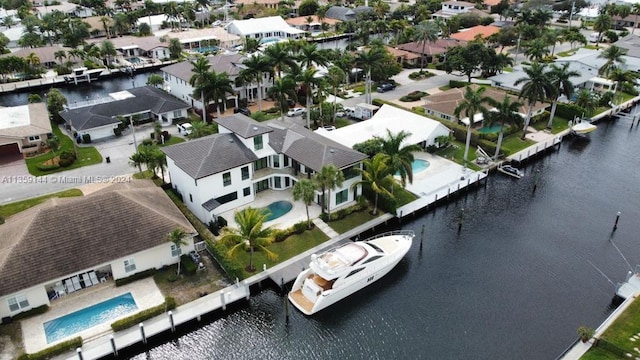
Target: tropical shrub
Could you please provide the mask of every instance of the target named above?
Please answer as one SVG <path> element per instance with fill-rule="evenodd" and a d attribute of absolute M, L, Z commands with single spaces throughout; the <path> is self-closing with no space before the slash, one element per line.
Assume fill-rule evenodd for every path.
<path fill-rule="evenodd" d="M 58 165 L 61 167 L 67 167 L 71 165 L 76 159 L 75 153 L 71 151 L 67 150 L 62 152 L 59 156 L 59 160 Z"/>

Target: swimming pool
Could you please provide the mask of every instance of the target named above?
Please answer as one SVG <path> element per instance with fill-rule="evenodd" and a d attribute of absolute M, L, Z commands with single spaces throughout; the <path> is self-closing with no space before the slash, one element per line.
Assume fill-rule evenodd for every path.
<path fill-rule="evenodd" d="M 138 57 L 130 57 L 132 58 L 128 58 L 127 61 L 133 64 L 137 64 L 142 63 L 142 59 Z"/>
<path fill-rule="evenodd" d="M 490 127 L 483 127 L 478 130 L 479 133 L 487 134 L 490 133 L 498 133 L 500 130 L 501 125 L 500 124 L 496 124 Z"/>
<path fill-rule="evenodd" d="M 287 201 L 277 201 L 268 205 L 265 210 L 269 213 L 266 221 L 270 221 L 278 218 L 284 215 L 289 212 L 292 208 L 292 203 Z"/>
<path fill-rule="evenodd" d="M 199 53 L 203 54 L 212 52 L 216 52 L 220 49 L 216 46 L 210 46 L 206 47 L 194 48 L 193 50 Z"/>
<path fill-rule="evenodd" d="M 414 160 L 411 165 L 412 167 L 412 172 L 414 175 L 421 172 L 426 170 L 430 165 L 429 161 L 421 159 L 414 159 Z M 400 173 L 396 172 L 394 176 L 400 176 Z"/>
<path fill-rule="evenodd" d="M 47 343 L 51 343 L 70 336 L 95 326 L 117 318 L 134 311 L 138 309 L 131 293 L 127 293 L 94 305 L 49 321 L 43 324 L 44 326 Z"/>

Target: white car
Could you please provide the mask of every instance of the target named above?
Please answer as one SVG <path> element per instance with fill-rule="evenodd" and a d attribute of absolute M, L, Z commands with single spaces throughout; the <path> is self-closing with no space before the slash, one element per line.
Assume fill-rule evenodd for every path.
<path fill-rule="evenodd" d="M 287 112 L 287 116 L 289 116 L 290 117 L 303 115 L 305 113 L 305 109 L 303 108 L 295 108 L 291 109 Z"/>
<path fill-rule="evenodd" d="M 186 136 L 190 134 L 192 130 L 192 125 L 189 123 L 181 123 L 183 124 L 178 124 L 177 126 L 179 134 Z"/>

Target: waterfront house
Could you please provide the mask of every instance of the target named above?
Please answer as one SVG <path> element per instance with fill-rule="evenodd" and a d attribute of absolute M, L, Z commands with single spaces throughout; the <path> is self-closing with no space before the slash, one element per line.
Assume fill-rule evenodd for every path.
<path fill-rule="evenodd" d="M 100 45 L 105 41 L 110 41 L 114 46 L 119 55 L 114 58 L 119 62 L 122 60 L 128 61 L 132 57 L 145 57 L 156 60 L 164 60 L 169 58 L 170 54 L 168 48 L 168 42 L 163 42 L 160 38 L 152 36 L 147 37 L 125 36 L 120 37 L 115 37 L 108 39 L 88 39 L 87 43 L 93 43 Z"/>
<path fill-rule="evenodd" d="M 452 0 L 454 1 L 448 1 L 442 2 L 442 8 L 436 12 L 431 15 L 433 19 L 441 18 L 442 20 L 446 21 L 455 16 L 463 14 L 472 13 L 478 14 L 481 17 L 485 17 L 489 16 L 489 14 L 481 10 L 475 8 L 475 4 L 470 2 Z"/>
<path fill-rule="evenodd" d="M 478 37 L 483 40 L 486 39 L 492 35 L 498 33 L 500 29 L 499 27 L 491 25 L 479 25 L 466 29 L 462 29 L 458 32 L 450 35 L 451 39 L 468 42 L 473 41 Z"/>
<path fill-rule="evenodd" d="M 262 6 L 266 8 L 266 9 L 277 10 L 281 7 L 282 1 L 280 0 L 237 0 L 233 3 L 237 6 L 240 5 L 246 6 L 245 7 L 254 5 Z M 291 11 L 295 14 L 299 6 L 302 1 L 292 1 L 292 6 L 290 7 Z"/>
<path fill-rule="evenodd" d="M 173 31 L 164 36 L 166 44 L 170 41 L 168 40 L 176 37 L 182 45 L 184 50 L 186 51 L 202 53 L 211 52 L 215 52 L 215 48 L 223 48 L 230 49 L 238 45 L 242 45 L 245 41 L 240 36 L 230 33 L 221 27 L 208 27 L 210 28 L 194 29 L 186 29 L 183 31 Z"/>
<path fill-rule="evenodd" d="M 281 39 L 298 39 L 303 38 L 306 32 L 293 27 L 286 23 L 282 17 L 278 16 L 270 16 L 272 17 L 257 18 L 242 20 L 232 20 L 226 27 L 226 29 L 229 33 L 237 35 L 243 38 L 266 39 L 276 38 Z"/>
<path fill-rule="evenodd" d="M 337 24 L 342 21 L 334 19 L 324 17 L 321 22 L 317 15 L 312 15 L 310 16 L 303 16 L 291 18 L 285 20 L 287 24 L 303 31 L 311 33 L 318 33 L 322 32 L 322 25 L 326 23 L 329 27 L 328 31 L 335 31 Z M 311 19 L 311 22 L 307 21 Z"/>
<path fill-rule="evenodd" d="M 72 292 L 80 291 L 104 281 L 121 279 L 149 269 L 158 269 L 178 262 L 180 256 L 194 249 L 193 238 L 197 232 L 163 190 L 146 180 L 132 180 L 126 183 L 114 184 L 87 196 L 71 198 L 54 198 L 8 218 L 0 228 L 0 316 L 4 322 L 23 311 L 45 305 Z M 166 236 L 177 227 L 190 235 L 185 239 L 188 244 L 177 248 Z"/>
<path fill-rule="evenodd" d="M 448 90 L 424 97 L 425 104 L 423 106 L 427 114 L 434 117 L 454 122 L 459 122 L 467 126 L 469 122 L 469 117 L 460 118 L 456 117 L 454 113 L 456 107 L 464 101 L 464 96 L 465 88 L 453 88 Z M 521 102 L 523 105 L 518 112 L 521 116 L 525 117 L 529 109 L 528 103 L 523 100 L 519 100 L 517 96 L 508 94 L 506 92 L 492 88 L 486 88 L 483 96 L 489 97 L 501 103 L 506 96 L 510 97 L 512 102 Z M 532 116 L 542 114 L 549 104 L 538 102 L 534 105 Z M 474 126 L 483 122 L 483 115 L 479 113 L 474 115 Z M 475 92 L 480 86 L 473 84 L 469 86 Z M 486 108 L 491 110 L 491 108 L 487 103 Z"/>
<path fill-rule="evenodd" d="M 88 134 L 92 140 L 104 139 L 115 136 L 115 131 L 121 122 L 119 118 L 132 119 L 139 121 L 143 121 L 151 119 L 159 123 L 163 126 L 173 125 L 174 120 L 186 118 L 189 106 L 165 91 L 151 86 L 144 86 L 109 94 L 108 97 L 79 103 L 69 104 L 60 114 L 69 129 L 79 137 Z"/>
<path fill-rule="evenodd" d="M 361 186 L 351 187 L 362 178 L 353 168 L 361 168 L 361 161 L 368 156 L 297 125 L 286 126 L 280 122 L 259 123 L 241 113 L 216 119 L 220 133 L 163 148 L 167 158 L 167 166 L 173 188 L 180 194 L 187 207 L 202 221 L 206 223 L 217 218 L 221 213 L 251 204 L 260 192 L 265 190 L 288 191 L 300 178 L 310 178 L 325 165 L 332 164 L 343 172 L 345 179 L 342 186 L 331 191 L 330 208 L 335 209 L 353 204 L 361 193 Z M 316 203 L 322 203 L 322 192 L 316 191 Z"/>
<path fill-rule="evenodd" d="M 453 39 L 438 39 L 434 42 L 427 42 L 423 44 L 422 42 L 412 42 L 398 45 L 396 48 L 401 50 L 416 54 L 421 58 L 424 57 L 427 63 L 433 62 L 433 61 L 437 56 L 445 53 L 450 48 L 457 46 L 466 46 L 467 42 Z M 422 60 L 416 60 L 419 62 Z"/>
<path fill-rule="evenodd" d="M 8 57 L 13 56 L 25 58 L 33 53 L 37 56 L 40 61 L 41 66 L 47 69 L 53 69 L 56 65 L 60 64 L 66 60 L 64 59 L 56 59 L 55 53 L 59 51 L 63 51 L 67 52 L 73 48 L 54 46 L 43 46 L 45 47 L 27 48 L 22 48 L 11 53 L 5 54 L 0 55 L 0 57 Z"/>
<path fill-rule="evenodd" d="M 414 53 L 408 51 L 402 50 L 389 46 L 384 46 L 387 50 L 396 60 L 400 64 L 404 65 L 415 66 L 419 64 L 420 56 Z"/>
<path fill-rule="evenodd" d="M 15 156 L 21 154 L 25 154 L 36 153 L 46 146 L 46 142 L 52 130 L 48 111 L 44 102 L 30 104 L 12 107 L 0 107 L 0 157 L 5 156 Z"/>
<path fill-rule="evenodd" d="M 259 97 L 258 84 L 254 83 L 244 85 L 236 84 L 235 80 L 244 66 L 243 61 L 247 58 L 240 54 L 224 55 L 219 55 L 206 57 L 210 65 L 210 69 L 218 73 L 226 72 L 233 83 L 234 90 L 236 94 L 228 95 L 225 107 L 238 107 L 238 99 L 242 99 L 246 98 L 250 102 L 256 101 Z M 161 68 L 162 74 L 165 80 L 165 85 L 173 95 L 195 108 L 202 109 L 202 104 L 200 96 L 193 96 L 194 88 L 188 83 L 193 74 L 193 65 L 188 60 Z M 261 82 L 262 92 L 263 96 L 267 94 L 267 90 L 273 85 L 273 79 L 265 71 Z"/>
<path fill-rule="evenodd" d="M 68 2 L 57 2 L 56 5 L 51 4 L 46 6 L 46 1 L 44 6 L 37 6 L 33 8 L 34 15 L 41 19 L 46 15 L 51 14 L 55 12 L 59 12 L 69 17 L 86 18 L 95 15 L 92 9 L 84 6 L 75 4 Z"/>
<path fill-rule="evenodd" d="M 359 6 L 355 8 L 351 8 L 342 6 L 332 6 L 325 12 L 325 19 L 333 19 L 343 21 L 357 21 L 357 15 L 361 13 L 372 12 L 375 10 L 371 7 L 367 6 Z"/>
<path fill-rule="evenodd" d="M 386 138 L 388 129 L 393 135 L 397 134 L 401 131 L 409 132 L 411 135 L 405 139 L 406 144 L 416 144 L 425 149 L 430 145 L 437 144 L 436 137 L 443 136 L 447 136 L 451 133 L 447 127 L 438 121 L 386 104 L 385 103 L 376 113 L 372 118 L 330 131 L 320 128 L 314 132 L 346 146 L 352 147 L 356 144 L 364 142 L 375 137 Z"/>

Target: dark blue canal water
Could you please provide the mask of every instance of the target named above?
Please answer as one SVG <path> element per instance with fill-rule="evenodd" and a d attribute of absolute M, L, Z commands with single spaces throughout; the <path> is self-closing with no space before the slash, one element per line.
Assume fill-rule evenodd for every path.
<path fill-rule="evenodd" d="M 266 289 L 251 298 L 248 305 L 206 325 L 138 355 L 134 359 L 445 359 L 554 359 L 577 338 L 576 329 L 582 325 L 597 327 L 610 312 L 614 287 L 599 271 L 615 282 L 623 281 L 628 268 L 621 253 L 635 266 L 640 260 L 639 234 L 638 150 L 640 146 L 640 131 L 625 120 L 601 122 L 589 141 L 566 140 L 559 150 L 528 164 L 525 177 L 517 180 L 496 174 L 490 176 L 486 185 L 432 211 L 406 221 L 398 227 L 415 230 L 417 235 L 410 253 L 391 273 L 371 286 L 315 316 L 308 318 L 291 308 L 289 325 L 285 324 L 284 300 L 276 292 Z M 118 82 L 93 84 L 92 88 L 106 93 L 131 87 L 129 78 Z M 465 209 L 462 231 L 457 231 L 461 208 Z M 621 214 L 617 231 L 611 232 L 618 210 Z M 3 105 L 11 105 L 12 94 L 0 98 Z M 537 189 L 533 194 L 536 171 L 539 179 Z M 420 252 L 421 229 L 425 229 Z M 78 92 L 78 101 L 87 95 Z"/>
<path fill-rule="evenodd" d="M 290 324 L 285 325 L 284 299 L 268 288 L 251 298 L 249 305 L 201 328 L 138 355 L 135 359 L 508 359 L 554 359 L 577 339 L 576 330 L 581 324 L 596 328 L 610 312 L 614 287 L 596 268 L 616 282 L 623 280 L 628 267 L 616 247 L 634 265 L 640 261 L 638 242 L 639 195 L 637 150 L 640 145 L 640 132 L 625 121 L 601 122 L 589 141 L 567 140 L 559 150 L 527 165 L 524 179 L 518 180 L 494 174 L 485 185 L 450 203 L 402 224 L 402 228 L 415 230 L 418 235 L 409 254 L 387 277 L 316 316 L 306 317 L 290 308 Z M 466 209 L 462 231 L 457 233 L 460 208 Z M 618 210 L 621 214 L 618 230 L 611 233 Z M 419 235 L 423 225 L 425 230 L 421 252 Z M 538 170 L 539 176 L 537 192 L 532 191 Z"/>

